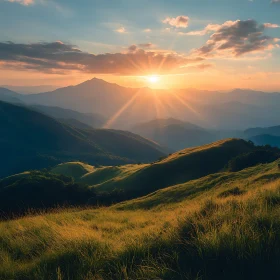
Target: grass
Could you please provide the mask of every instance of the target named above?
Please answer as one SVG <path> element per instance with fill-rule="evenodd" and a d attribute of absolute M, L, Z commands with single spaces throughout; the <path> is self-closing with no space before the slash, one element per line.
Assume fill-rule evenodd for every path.
<path fill-rule="evenodd" d="M 104 279 L 277 279 L 280 261 L 280 180 L 276 162 L 251 168 L 232 174 L 222 173 L 213 175 L 170 188 L 159 191 L 141 199 L 130 201 L 107 208 L 58 210 L 52 213 L 43 213 L 14 220 L 0 222 L 0 279 L 47 279 L 71 279 L 75 280 Z M 151 198 L 156 199 L 157 203 L 151 205 Z M 236 188 L 240 190 L 236 196 Z M 131 204 L 138 204 L 134 208 Z"/>
<path fill-rule="evenodd" d="M 93 166 L 80 162 L 69 162 L 67 163 L 63 163 L 58 165 L 52 169 L 52 173 L 59 174 L 63 174 L 63 175 L 72 177 L 76 180 L 77 180 L 84 175 L 90 172 L 93 172 L 94 168 Z"/>

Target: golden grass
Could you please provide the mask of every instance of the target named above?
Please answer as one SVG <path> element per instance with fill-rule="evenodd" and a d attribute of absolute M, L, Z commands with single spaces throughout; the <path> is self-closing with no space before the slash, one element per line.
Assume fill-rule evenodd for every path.
<path fill-rule="evenodd" d="M 245 263 L 250 259 L 274 258 L 278 256 L 276 250 L 280 234 L 277 222 L 280 216 L 280 181 L 277 163 L 273 163 L 250 168 L 227 176 L 226 173 L 213 175 L 160 191 L 146 197 L 106 208 L 92 209 L 63 209 L 53 213 L 41 214 L 8 221 L 0 221 L 0 279 L 121 279 L 198 279 L 220 279 L 218 278 L 208 278 L 204 275 L 216 274 L 207 266 L 207 271 L 203 271 L 203 263 L 212 260 L 214 267 L 227 260 L 223 253 L 227 252 L 230 261 L 239 264 L 240 260 Z M 236 187 L 246 191 L 240 195 L 218 196 L 222 193 Z M 161 201 L 156 207 L 145 207 L 151 203 L 151 199 Z M 191 188 L 196 189 L 203 188 L 191 196 L 186 195 Z M 192 272 L 184 263 L 192 263 Z M 230 262 L 224 264 L 231 272 Z M 200 273 L 206 277 L 199 278 Z M 193 277 L 193 271 L 198 277 Z"/>

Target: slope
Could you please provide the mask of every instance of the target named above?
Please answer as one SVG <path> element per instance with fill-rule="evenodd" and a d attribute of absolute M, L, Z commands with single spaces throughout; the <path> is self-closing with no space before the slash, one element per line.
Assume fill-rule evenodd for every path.
<path fill-rule="evenodd" d="M 0 149 L 3 158 L 1 163 L 0 176 L 3 176 L 16 173 L 30 169 L 38 169 L 54 165 L 62 161 L 77 160 L 82 160 L 94 164 L 112 164 L 129 163 L 141 161 L 146 162 L 154 160 L 164 155 L 160 147 L 156 144 L 140 137 L 129 132 L 108 130 L 88 130 L 76 129 L 61 123 L 47 116 L 23 107 L 0 102 L 0 121 L 1 133 L 0 140 L 1 144 Z"/>
<path fill-rule="evenodd" d="M 0 101 L 8 102 L 17 104 L 21 104 L 22 102 L 21 98 L 21 94 L 19 94 L 6 88 L 0 87 Z"/>
<path fill-rule="evenodd" d="M 126 210 L 147 209 L 166 207 L 168 205 L 184 202 L 190 202 L 198 198 L 203 198 L 205 199 L 209 196 L 216 198 L 222 198 L 240 196 L 247 193 L 249 191 L 254 190 L 272 181 L 280 180 L 279 160 L 268 164 L 262 164 L 242 170 L 238 172 L 225 172 L 212 174 L 204 177 L 181 184 L 168 187 L 157 191 L 146 196 L 121 203 L 115 206 L 116 209 Z"/>
<path fill-rule="evenodd" d="M 33 104 L 32 109 L 36 110 L 49 116 L 59 120 L 73 120 L 71 119 L 76 120 L 89 126 L 93 128 L 101 128 L 107 120 L 100 114 L 89 113 L 87 114 L 72 110 L 58 107 L 45 106 L 41 105 L 34 105 Z"/>

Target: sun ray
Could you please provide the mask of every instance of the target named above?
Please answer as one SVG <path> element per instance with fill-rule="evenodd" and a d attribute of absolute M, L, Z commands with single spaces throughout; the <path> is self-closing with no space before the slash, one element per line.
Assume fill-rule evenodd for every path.
<path fill-rule="evenodd" d="M 140 92 L 140 88 L 131 98 L 131 99 L 126 102 L 112 117 L 108 120 L 102 128 L 106 129 L 110 128 L 115 121 L 119 118 L 121 114 L 129 108 L 129 106 L 131 106 L 138 96 Z"/>
<path fill-rule="evenodd" d="M 196 110 L 181 97 L 176 93 L 170 91 L 171 95 L 172 93 L 174 97 L 183 105 L 196 115 L 200 120 L 205 121 L 205 119 L 202 115 L 201 113 Z"/>

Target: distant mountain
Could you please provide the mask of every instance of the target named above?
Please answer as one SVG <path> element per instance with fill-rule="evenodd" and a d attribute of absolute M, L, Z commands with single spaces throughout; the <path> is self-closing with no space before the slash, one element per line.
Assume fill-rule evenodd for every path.
<path fill-rule="evenodd" d="M 54 91 L 24 96 L 24 101 L 30 104 L 37 104 L 51 106 L 56 106 L 86 113 L 95 113 L 100 114 L 109 120 L 106 124 L 107 128 L 127 129 L 136 124 L 142 122 L 147 122 L 153 119 L 167 119 L 171 117 L 199 125 L 206 128 L 234 130 L 235 129 L 246 129 L 247 127 L 277 125 L 279 121 L 278 109 L 280 105 L 280 93 L 269 93 L 238 89 L 229 92 L 209 91 L 191 89 L 179 90 L 174 89 L 170 90 L 161 90 L 146 88 L 127 88 L 95 78 L 78 85 L 58 89 Z"/>
<path fill-rule="evenodd" d="M 75 128 L 82 129 L 93 129 L 93 127 L 86 124 L 75 119 L 56 119 L 59 121 L 64 124 L 68 125 Z"/>
<path fill-rule="evenodd" d="M 184 122 L 173 118 L 167 119 L 157 119 L 146 123 L 142 123 L 135 126 L 132 129 L 133 132 L 149 139 L 151 139 L 164 146 L 168 147 L 174 151 L 180 150 L 185 148 L 197 146 L 213 142 L 216 138 L 214 134 L 209 132 L 198 126 L 188 122 Z"/>
<path fill-rule="evenodd" d="M 143 130 L 152 129 L 150 130 L 160 129 L 167 126 L 172 125 L 179 125 L 187 129 L 197 129 L 202 130 L 202 128 L 198 126 L 191 123 L 182 121 L 177 119 L 171 118 L 167 118 L 169 119 L 158 119 L 152 120 L 148 122 L 138 124 L 133 127 L 133 130 L 139 130 L 139 131 Z"/>
<path fill-rule="evenodd" d="M 273 147 L 280 147 L 280 136 L 276 136 L 265 134 L 261 134 L 263 135 L 257 135 L 249 138 L 254 144 L 259 145 L 266 146 L 264 145 L 269 145 Z"/>
<path fill-rule="evenodd" d="M 48 91 L 52 91 L 60 87 L 56 86 L 49 85 L 33 86 L 17 86 L 3 85 L 2 87 L 9 89 L 9 90 L 17 92 L 21 94 L 34 94 Z"/>
<path fill-rule="evenodd" d="M 75 160 L 82 160 L 94 164 L 114 164 L 152 161 L 164 155 L 162 148 L 158 145 L 139 136 L 129 132 L 112 130 L 98 130 L 94 129 L 88 130 L 77 129 L 64 124 L 38 112 L 23 107 L 10 104 L 4 102 L 0 102 L 0 125 L 1 129 L 0 142 L 1 163 L 0 176 L 12 174 L 31 169 L 38 169 L 50 166 L 64 161 Z"/>
<path fill-rule="evenodd" d="M 138 90 L 132 89 L 122 87 L 115 84 L 108 83 L 99 79 L 95 78 L 75 86 L 71 86 L 62 88 L 49 92 L 42 93 L 34 95 L 26 96 L 26 99 L 33 103 L 50 106 L 56 106 L 69 109 L 76 110 L 81 112 L 88 113 L 95 112 L 101 114 L 109 115 L 116 110 L 122 107 L 124 102 L 125 102 L 130 98 L 132 94 Z"/>
<path fill-rule="evenodd" d="M 89 127 L 96 128 L 100 128 L 106 123 L 106 119 L 102 115 L 93 113 L 80 113 L 80 112 L 68 109 L 64 109 L 59 107 L 54 107 L 38 105 L 33 105 L 32 108 L 47 115 L 59 120 L 64 120 L 65 123 L 71 124 L 70 120 L 72 120 L 72 125 L 75 121 L 76 125 L 80 123 L 79 127 L 80 129 L 83 123 Z"/>
<path fill-rule="evenodd" d="M 244 131 L 245 136 L 247 137 L 251 137 L 259 135 L 265 135 L 280 136 L 280 126 L 272 126 L 274 127 L 269 127 L 265 128 L 261 127 L 251 128 Z"/>
<path fill-rule="evenodd" d="M 0 86 L 0 101 L 2 101 L 12 103 L 18 103 L 18 104 L 22 103 L 21 96 L 21 95 L 17 93 L 6 88 L 1 88 Z"/>

